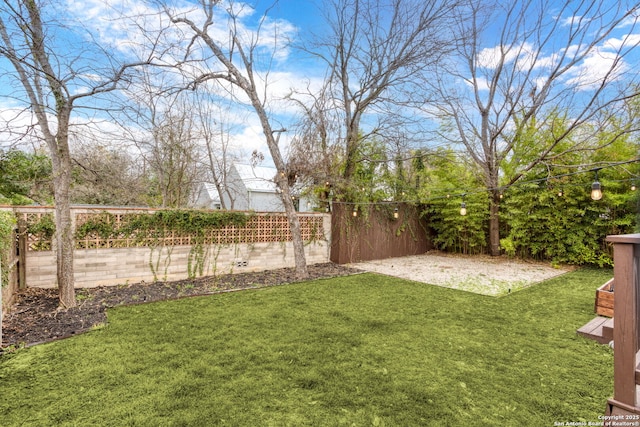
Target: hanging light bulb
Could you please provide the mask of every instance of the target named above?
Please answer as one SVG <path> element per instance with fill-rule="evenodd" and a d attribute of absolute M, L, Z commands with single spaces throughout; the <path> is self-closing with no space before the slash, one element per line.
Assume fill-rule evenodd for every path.
<path fill-rule="evenodd" d="M 397 206 L 394 210 L 394 211 L 393 215 L 394 219 L 398 219 L 399 217 L 399 212 Z"/>
<path fill-rule="evenodd" d="M 466 203 L 464 202 L 461 203 L 460 214 L 461 216 L 465 216 L 467 213 Z"/>
<path fill-rule="evenodd" d="M 633 191 L 636 191 L 637 188 L 635 183 L 632 183 L 630 188 L 632 192 Z"/>
<path fill-rule="evenodd" d="M 560 189 L 557 194 L 559 197 L 562 197 L 563 195 L 564 194 L 562 189 Z"/>
<path fill-rule="evenodd" d="M 354 206 L 352 213 L 353 218 L 354 217 L 357 217 L 358 216 L 357 207 L 358 206 Z"/>
<path fill-rule="evenodd" d="M 598 170 L 595 170 L 595 179 L 593 183 L 592 182 L 591 198 L 596 201 L 602 199 L 603 195 L 602 191 L 601 184 L 598 180 Z"/>

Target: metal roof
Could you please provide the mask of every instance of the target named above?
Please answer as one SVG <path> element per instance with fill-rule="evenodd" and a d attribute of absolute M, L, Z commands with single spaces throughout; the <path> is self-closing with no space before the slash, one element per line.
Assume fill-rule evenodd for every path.
<path fill-rule="evenodd" d="M 250 165 L 234 163 L 234 165 L 240 177 L 249 191 L 272 193 L 276 193 L 276 185 L 274 181 L 277 171 L 275 168 L 260 166 L 254 167 Z"/>

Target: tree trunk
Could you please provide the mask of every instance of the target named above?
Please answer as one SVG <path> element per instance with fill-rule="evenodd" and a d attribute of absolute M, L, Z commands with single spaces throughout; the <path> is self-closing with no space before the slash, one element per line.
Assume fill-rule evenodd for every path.
<path fill-rule="evenodd" d="M 308 274 L 306 262 L 306 255 L 304 251 L 304 243 L 301 236 L 301 228 L 299 218 L 294 206 L 290 193 L 288 190 L 282 192 L 282 197 L 290 227 L 294 252 L 296 278 L 299 280 L 308 278 Z"/>
<path fill-rule="evenodd" d="M 75 243 L 70 204 L 70 192 L 71 168 L 70 155 L 66 138 L 59 135 L 56 154 L 53 158 L 53 179 L 54 189 L 56 234 L 55 239 L 57 259 L 57 277 L 60 305 L 65 308 L 76 307 L 74 283 L 74 255 Z"/>
<path fill-rule="evenodd" d="M 281 190 L 281 195 L 290 228 L 294 250 L 295 268 L 297 279 L 304 279 L 308 277 L 306 258 L 299 219 L 292 200 L 291 188 L 288 181 L 286 171 L 286 165 L 281 155 L 278 143 L 271 126 L 264 108 L 255 94 L 255 90 L 244 90 L 251 97 L 254 108 L 261 122 L 268 146 L 275 166 L 278 172 L 275 178 L 275 182 Z"/>
<path fill-rule="evenodd" d="M 493 256 L 501 256 L 500 243 L 500 217 L 499 213 L 500 203 L 500 191 L 497 189 L 492 189 L 491 192 L 489 225 L 489 233 L 490 255 Z"/>
<path fill-rule="evenodd" d="M 351 182 L 356 170 L 357 154 L 359 146 L 359 116 L 352 118 L 348 116 L 346 120 L 347 133 L 346 138 L 345 165 L 343 176 L 344 183 L 347 185 Z"/>

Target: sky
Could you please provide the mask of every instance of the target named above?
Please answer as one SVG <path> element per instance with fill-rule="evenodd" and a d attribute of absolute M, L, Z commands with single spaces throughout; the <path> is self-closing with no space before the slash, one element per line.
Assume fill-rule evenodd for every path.
<path fill-rule="evenodd" d="M 149 5 L 140 0 L 64 0 L 53 4 L 55 8 L 50 14 L 68 24 L 80 22 L 91 32 L 96 40 L 109 46 L 116 52 L 126 54 L 134 50 L 139 52 L 139 45 L 145 36 L 135 32 L 137 24 L 153 29 L 158 27 L 157 19 L 151 14 Z M 279 50 L 271 67 L 269 93 L 274 100 L 281 98 L 294 88 L 316 87 L 320 84 L 324 71 L 320 63 L 292 48 Z M 322 0 L 280 0 L 269 11 L 270 21 L 293 40 L 294 44 L 302 42 L 313 33 L 320 33 L 326 29 L 318 5 L 323 5 Z M 592 80 L 616 58 L 613 53 L 621 40 L 631 32 L 634 40 L 640 40 L 640 32 L 637 27 L 621 25 L 567 77 L 567 83 L 571 83 L 570 78 Z M 99 68 L 91 70 L 102 63 L 99 53 L 91 49 L 85 49 L 87 31 L 77 31 L 74 36 L 58 28 L 55 39 L 60 50 L 83 62 L 84 84 L 90 85 Z M 248 153 L 256 149 L 269 157 L 260 125 L 255 115 L 238 114 L 232 138 Z M 10 96 L 19 93 L 12 84 L 8 84 L 6 75 L 0 74 L 0 118 L 14 117 L 21 108 L 19 95 L 15 97 Z M 490 72 L 495 66 L 492 62 L 497 48 L 496 32 L 489 31 L 482 48 L 480 64 Z M 295 117 L 292 105 L 276 101 L 273 108 L 276 125 L 289 128 Z M 242 24 L 247 24 L 248 34 L 255 21 L 272 1 L 258 0 L 255 12 L 248 8 Z M 542 67 L 545 61 L 552 62 L 562 53 L 559 49 L 555 50 L 553 41 L 538 60 Z M 86 111 L 76 122 L 88 122 L 97 117 L 105 119 L 98 125 L 111 130 L 110 122 L 98 113 Z M 634 73 L 639 61 L 636 53 L 619 66 L 626 73 Z M 581 16 L 564 13 L 550 18 L 565 28 L 567 23 L 573 22 Z M 118 13 L 123 11 L 131 17 L 141 11 L 147 13 L 145 20 L 130 20 L 118 18 Z M 559 1 L 547 2 L 550 16 L 559 9 Z M 293 136 L 290 131 L 282 135 L 282 144 L 286 145 Z M 534 52 L 536 47 L 523 44 L 519 52 Z M 0 70 L 8 70 L 8 62 L 0 60 Z M 87 90 L 80 81 L 75 87 L 75 91 Z M 224 37 L 225 29 L 218 29 L 218 37 Z M 31 119 L 22 113 L 21 120 L 25 123 Z M 181 5 L 186 9 L 190 1 L 184 0 Z M 487 83 L 480 81 L 480 86 Z M 74 52 L 82 52 L 81 56 Z"/>
<path fill-rule="evenodd" d="M 53 8 L 48 10 L 49 15 L 65 25 L 77 26 L 79 21 L 85 27 L 72 34 L 57 27 L 50 30 L 58 52 L 66 54 L 82 67 L 87 85 L 77 82 L 74 90 L 79 93 L 87 89 L 98 72 L 89 69 L 105 62 L 100 59 L 101 53 L 89 48 L 86 42 L 87 33 L 117 53 L 124 53 L 137 49 L 136 44 L 143 41 L 140 35 L 134 33 L 135 26 L 141 23 L 138 19 L 134 24 L 118 17 L 120 12 L 132 16 L 139 12 L 151 15 L 150 7 L 144 1 L 132 0 L 68 0 L 52 4 Z M 311 28 L 317 28 L 320 17 L 314 1 L 298 0 L 281 0 L 272 6 L 273 2 L 259 0 L 255 11 L 247 14 L 246 20 L 249 26 L 255 24 L 255 19 L 261 17 L 265 7 L 269 6 L 270 21 L 277 21 L 294 43 L 300 40 L 300 34 L 307 34 Z M 274 98 L 281 98 L 298 85 L 304 87 L 319 75 L 317 66 L 311 65 L 309 55 L 300 55 L 296 50 L 289 48 L 281 50 L 270 73 L 269 89 Z M 234 130 L 233 138 L 242 149 L 246 161 L 253 150 L 265 153 L 268 163 L 270 158 L 259 121 L 254 115 L 239 111 L 229 127 Z M 0 73 L 0 118 L 21 124 L 22 128 L 33 123 L 33 118 L 25 112 L 20 101 L 26 97 L 16 84 L 1 84 L 7 80 Z M 116 128 L 110 124 L 108 118 L 94 111 L 78 109 L 75 123 L 94 121 L 93 129 L 103 129 L 105 133 L 115 132 Z M 286 114 L 277 114 L 275 126 L 288 127 L 286 122 L 292 119 L 291 105 L 280 104 L 275 110 Z M 154 17 L 148 17 L 144 23 L 150 28 L 159 28 Z M 0 59 L 0 70 L 12 71 L 7 61 Z M 280 139 L 285 146 L 292 135 L 284 133 Z M 192 7 L 188 0 L 180 2 L 185 10 Z M 4 140 L 13 141 L 14 134 L 10 137 L 4 132 Z M 229 103 L 221 102 L 223 109 L 229 109 Z"/>

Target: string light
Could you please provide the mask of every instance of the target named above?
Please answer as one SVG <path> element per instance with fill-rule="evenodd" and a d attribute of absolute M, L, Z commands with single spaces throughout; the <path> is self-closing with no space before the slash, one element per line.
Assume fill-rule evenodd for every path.
<path fill-rule="evenodd" d="M 465 204 L 464 199 L 466 195 L 467 194 L 463 194 L 462 196 L 462 200 L 461 204 L 460 213 L 461 216 L 466 216 L 467 212 L 466 203 Z"/>
<path fill-rule="evenodd" d="M 515 188 L 523 185 L 541 183 L 591 172 L 595 172 L 595 179 L 592 185 L 592 194 L 595 186 L 595 196 L 597 197 L 599 188 L 600 199 L 603 197 L 602 186 L 598 178 L 598 172 L 603 169 L 615 167 L 632 163 L 640 163 L 640 158 L 605 165 L 596 169 L 576 171 L 557 175 L 550 176 L 543 178 L 520 181 L 510 186 Z M 453 197 L 463 197 L 470 194 L 479 194 L 497 190 L 503 192 L 505 187 L 497 188 L 481 188 L 463 193 L 453 194 L 455 193 L 442 193 L 438 196 L 434 195 L 420 200 L 407 200 L 406 203 L 422 204 L 437 200 L 445 199 L 449 199 Z M 634 176 L 629 178 L 615 181 L 613 182 L 626 182 L 630 191 L 638 191 L 638 177 Z M 378 201 L 364 202 L 364 204 L 374 205 L 397 204 L 397 201 Z M 558 189 L 557 196 L 564 197 L 564 189 Z M 349 205 L 353 204 L 353 202 L 334 202 Z M 566 184 L 569 186 L 581 186 L 578 184 Z M 358 216 L 356 211 L 354 216 Z M 437 189 L 433 192 L 437 193 Z M 464 207 L 466 211 L 466 203 Z M 363 205 L 363 202 L 358 203 Z"/>
<path fill-rule="evenodd" d="M 599 181 L 598 180 L 598 170 L 600 169 L 595 169 L 595 179 L 591 187 L 591 198 L 595 201 L 602 199 L 603 195 L 601 185 Z"/>
<path fill-rule="evenodd" d="M 394 210 L 394 211 L 393 215 L 394 219 L 398 219 L 399 217 L 399 212 L 397 206 Z"/>
<path fill-rule="evenodd" d="M 353 209 L 352 214 L 353 217 L 357 217 L 358 215 L 357 208 L 358 207 L 354 205 Z"/>

